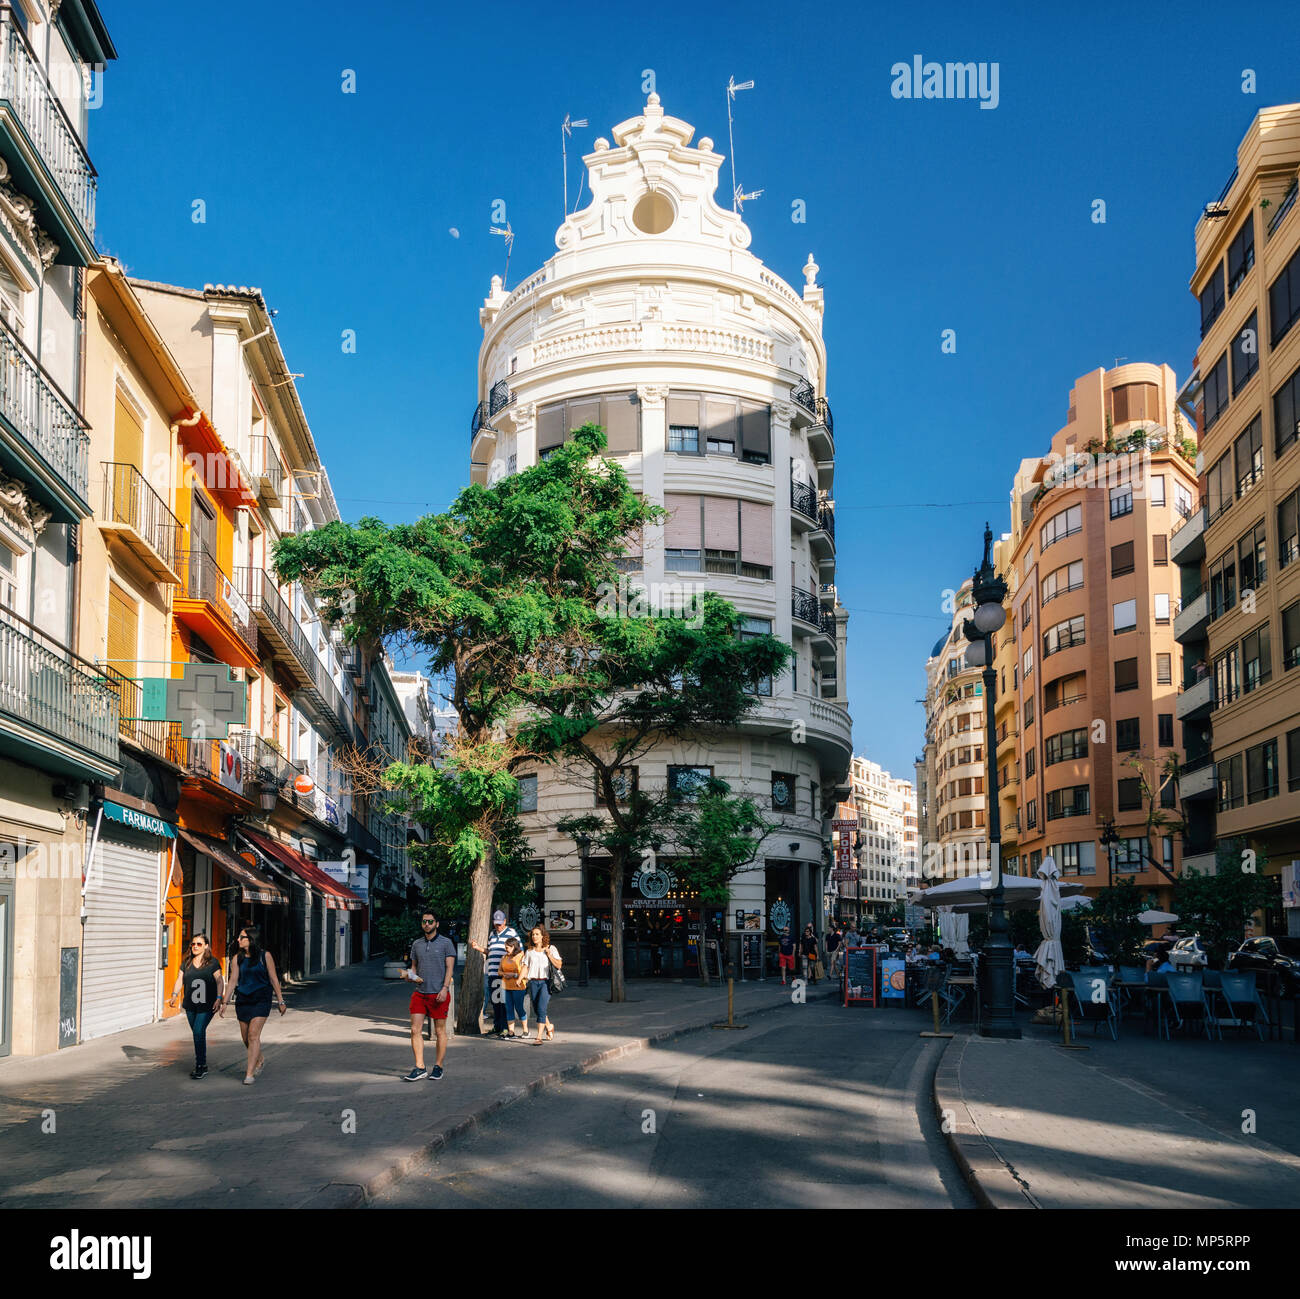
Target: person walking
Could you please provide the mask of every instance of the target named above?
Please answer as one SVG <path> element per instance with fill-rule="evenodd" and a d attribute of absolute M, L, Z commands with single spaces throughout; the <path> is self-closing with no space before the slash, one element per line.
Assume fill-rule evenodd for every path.
<path fill-rule="evenodd" d="M 444 1074 L 443 1064 L 447 1041 L 446 1023 L 451 1001 L 451 991 L 457 951 L 451 940 L 438 934 L 438 917 L 431 908 L 425 908 L 421 916 L 422 935 L 414 940 L 409 951 L 407 978 L 417 986 L 413 989 L 409 1005 L 411 1041 L 415 1065 L 404 1077 L 405 1081 L 417 1081 L 427 1078 L 440 1081 Z M 436 1038 L 436 1057 L 432 1071 L 425 1069 L 423 1028 L 426 1017 L 431 1020 Z"/>
<path fill-rule="evenodd" d="M 834 923 L 827 935 L 825 944 L 830 964 L 830 976 L 832 980 L 837 977 L 839 966 L 843 956 L 843 942 L 844 936 L 838 924 Z"/>
<path fill-rule="evenodd" d="M 778 941 L 778 965 L 781 971 L 781 980 L 783 987 L 786 983 L 787 970 L 793 979 L 795 966 L 795 943 L 787 925 L 782 931 Z"/>
<path fill-rule="evenodd" d="M 803 960 L 803 970 L 805 979 L 814 986 L 817 982 L 817 969 L 819 962 L 819 942 L 812 923 L 809 921 L 801 938 L 801 949 Z"/>
<path fill-rule="evenodd" d="M 500 963 L 508 941 L 512 938 L 518 941 L 519 935 L 508 923 L 505 912 L 497 909 L 492 918 L 493 929 L 486 947 L 471 943 L 472 948 L 485 957 L 484 1012 L 486 1016 L 490 1004 L 493 1023 L 492 1036 L 503 1040 L 507 1035 L 506 1027 L 507 1021 L 504 990 L 500 976 Z"/>
<path fill-rule="evenodd" d="M 528 1034 L 525 1006 L 528 984 L 523 971 L 523 948 L 517 936 L 507 940 L 500 964 L 499 971 L 504 991 L 508 1031 L 507 1036 L 511 1038 L 526 1038 Z M 520 1032 L 515 1031 L 515 1023 L 519 1024 Z"/>
<path fill-rule="evenodd" d="M 247 1049 L 247 1063 L 244 1084 L 251 1086 L 264 1067 L 265 1061 L 261 1046 L 262 1031 L 274 1003 L 283 1017 L 286 1008 L 272 956 L 262 948 L 259 928 L 253 924 L 240 929 L 238 936 L 238 952 L 232 962 L 230 981 L 236 992 L 236 1011 L 242 1039 Z M 225 999 L 219 1005 L 218 1016 L 224 1018 Z"/>
<path fill-rule="evenodd" d="M 554 1026 L 548 1020 L 548 1009 L 550 994 L 548 981 L 552 965 L 559 970 L 563 963 L 558 952 L 550 942 L 550 936 L 544 927 L 537 925 L 529 932 L 529 946 L 522 954 L 523 972 L 528 981 L 528 992 L 532 1002 L 538 1035 L 533 1044 L 540 1044 L 554 1039 Z"/>
<path fill-rule="evenodd" d="M 178 974 L 169 1003 L 174 1008 L 183 994 L 186 1014 L 193 1038 L 196 1065 L 190 1074 L 191 1079 L 200 1080 L 208 1073 L 206 1061 L 206 1030 L 219 1008 L 224 995 L 224 981 L 219 964 L 212 952 L 206 933 L 197 933 L 191 940 L 189 955 Z"/>

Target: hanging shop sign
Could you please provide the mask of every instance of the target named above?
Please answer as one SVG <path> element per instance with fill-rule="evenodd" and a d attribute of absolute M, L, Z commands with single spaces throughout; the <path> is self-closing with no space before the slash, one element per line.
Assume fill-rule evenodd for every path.
<path fill-rule="evenodd" d="M 769 906 L 769 921 L 773 932 L 779 934 L 791 924 L 792 915 L 789 905 L 782 900 L 778 900 Z"/>
<path fill-rule="evenodd" d="M 228 665 L 195 663 L 185 663 L 180 678 L 146 678 L 142 680 L 142 720 L 179 722 L 186 738 L 225 737 L 230 725 L 246 725 L 248 690 L 246 682 L 236 679 Z"/>
<path fill-rule="evenodd" d="M 549 922 L 548 927 L 551 933 L 569 932 L 576 929 L 575 918 L 575 910 L 551 910 L 549 914 Z"/>
<path fill-rule="evenodd" d="M 239 751 L 220 740 L 219 745 L 219 758 L 220 762 L 219 781 L 222 786 L 241 796 L 244 796 L 244 767 L 243 758 Z"/>
<path fill-rule="evenodd" d="M 175 831 L 171 824 L 159 817 L 128 807 L 105 801 L 103 805 L 103 811 L 105 819 L 123 824 L 129 828 L 167 838 L 175 838 Z"/>

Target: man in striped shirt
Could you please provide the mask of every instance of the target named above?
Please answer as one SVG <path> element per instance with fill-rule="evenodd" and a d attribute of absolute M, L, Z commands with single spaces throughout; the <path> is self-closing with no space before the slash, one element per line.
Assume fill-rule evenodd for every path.
<path fill-rule="evenodd" d="M 486 948 L 473 944 L 474 950 L 485 956 L 485 995 L 484 1012 L 485 1016 L 490 1003 L 493 1022 L 492 1036 L 499 1039 L 507 1038 L 507 1019 L 504 990 L 500 976 L 500 963 L 508 940 L 512 938 L 518 939 L 518 932 L 508 925 L 506 913 L 499 910 L 492 915 L 493 929 Z"/>

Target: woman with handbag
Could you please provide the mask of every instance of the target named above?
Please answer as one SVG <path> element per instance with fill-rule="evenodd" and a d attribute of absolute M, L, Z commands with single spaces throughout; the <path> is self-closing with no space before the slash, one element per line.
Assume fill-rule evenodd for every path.
<path fill-rule="evenodd" d="M 553 977 L 562 989 L 564 976 L 560 972 L 563 963 L 558 952 L 550 942 L 550 936 L 544 927 L 537 925 L 529 932 L 529 948 L 522 953 L 521 959 L 523 976 L 528 979 L 528 990 L 532 1003 L 538 1034 L 534 1044 L 554 1040 L 554 1026 L 548 1020 L 548 1006 L 552 988 L 551 983 Z"/>

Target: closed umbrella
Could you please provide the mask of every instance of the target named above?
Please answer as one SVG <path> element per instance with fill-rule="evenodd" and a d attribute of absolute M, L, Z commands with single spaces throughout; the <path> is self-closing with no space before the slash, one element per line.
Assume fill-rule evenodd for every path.
<path fill-rule="evenodd" d="M 940 939 L 941 946 L 952 950 L 955 955 L 962 956 L 969 954 L 968 938 L 969 924 L 969 915 L 959 912 L 951 906 L 938 907 Z"/>
<path fill-rule="evenodd" d="M 1037 872 L 1042 881 L 1038 915 L 1040 932 L 1044 936 L 1034 955 L 1037 978 L 1044 988 L 1054 988 L 1057 976 L 1064 968 L 1064 958 L 1061 943 L 1061 903 L 1058 868 L 1051 854 L 1045 856 Z"/>

